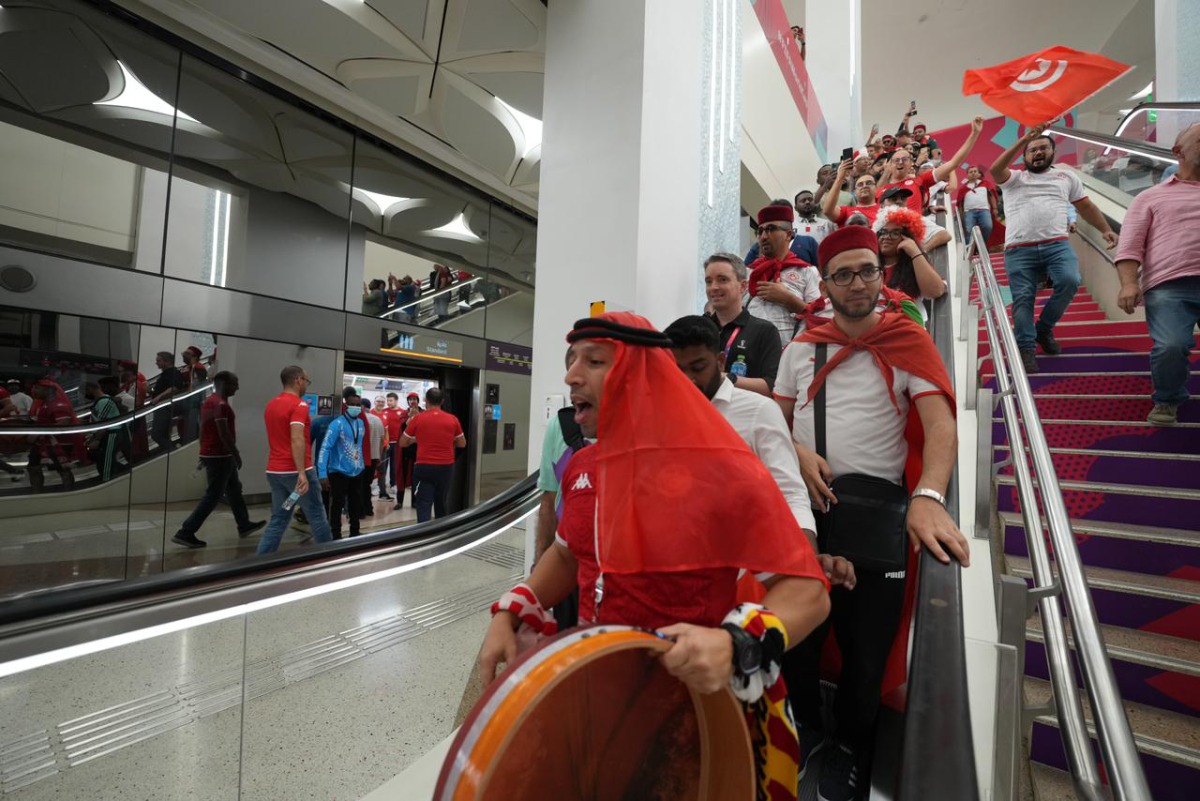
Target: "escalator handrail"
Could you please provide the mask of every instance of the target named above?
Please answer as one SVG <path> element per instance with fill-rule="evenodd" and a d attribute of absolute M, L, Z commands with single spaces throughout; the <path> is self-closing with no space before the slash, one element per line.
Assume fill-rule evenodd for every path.
<path fill-rule="evenodd" d="M 973 801 L 978 798 L 978 782 L 972 735 L 965 650 L 961 566 L 955 559 L 944 565 L 927 549 L 921 548 L 914 629 L 905 708 L 903 749 L 897 797 L 903 801 Z M 933 301 L 930 330 L 952 381 L 955 374 L 951 292 Z M 947 489 L 947 509 L 958 524 L 958 471 L 956 466 Z M 934 252 L 934 265 L 944 277 L 948 269 L 947 247 Z"/>
<path fill-rule="evenodd" d="M 1060 136 L 1093 143 L 1103 147 L 1109 147 L 1132 153 L 1163 162 L 1177 163 L 1177 159 L 1169 148 L 1164 148 L 1157 145 L 1126 139 L 1113 135 L 1058 125 L 1052 125 L 1044 130 Z"/>
<path fill-rule="evenodd" d="M 541 492 L 537 490 L 537 472 L 499 494 L 469 509 L 422 524 L 395 527 L 319 546 L 269 555 L 248 557 L 224 563 L 194 567 L 101 585 L 53 591 L 0 603 L 0 664 L 14 657 L 6 652 L 7 639 L 52 627 L 92 620 L 246 584 L 278 580 L 293 575 L 410 552 L 464 537 L 499 522 L 515 520 L 536 508 Z"/>
<path fill-rule="evenodd" d="M 1034 491 L 1039 495 L 1056 562 L 1059 593 L 1069 614 L 1080 671 L 1090 699 L 1103 758 L 1116 799 L 1146 801 L 1151 798 L 1100 629 L 1055 468 L 1000 290 L 980 228 L 974 227 L 965 256 L 972 266 L 972 274 L 979 287 L 1005 419 L 1011 441 L 1025 439 L 1034 469 L 1034 487 L 1026 486 L 1023 449 L 1013 449 L 1023 460 L 1017 463 L 1019 489 L 1024 489 L 1022 508 L 1035 512 L 1026 501 Z M 1051 679 L 1065 748 L 1077 791 L 1085 798 L 1101 798 L 1101 787 L 1075 686 L 1075 675 L 1065 654 L 1065 644 L 1059 657 L 1049 654 Z M 1026 531 L 1032 562 L 1049 565 L 1049 552 L 1040 521 Z M 1061 616 L 1042 616 L 1048 639 L 1067 642 Z M 1037 580 L 1049 583 L 1054 579 L 1046 574 Z"/>
<path fill-rule="evenodd" d="M 151 415 L 157 411 L 206 392 L 214 387 L 211 381 L 200 385 L 155 404 L 146 405 L 132 412 L 126 412 L 117 417 L 94 423 L 85 423 L 63 426 L 39 426 L 18 421 L 0 426 L 0 436 L 63 436 L 80 434 L 85 435 L 104 431 L 110 428 L 118 428 L 129 425 L 134 420 Z"/>
<path fill-rule="evenodd" d="M 1144 101 L 1139 103 L 1126 114 L 1118 125 L 1116 133 L 1119 137 L 1126 126 L 1135 116 L 1148 111 L 1164 111 L 1193 110 L 1200 111 L 1200 102 L 1194 101 L 1170 101 L 1166 102 L 1152 101 Z"/>

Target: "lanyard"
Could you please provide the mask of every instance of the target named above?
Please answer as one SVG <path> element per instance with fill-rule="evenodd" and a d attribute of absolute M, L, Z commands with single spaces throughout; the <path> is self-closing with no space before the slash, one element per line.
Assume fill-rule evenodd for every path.
<path fill-rule="evenodd" d="M 352 442 L 356 447 L 360 441 L 356 427 L 354 424 L 358 418 L 352 418 L 348 415 L 343 415 L 349 424 L 352 436 Z M 364 430 L 367 424 L 364 420 Z"/>
<path fill-rule="evenodd" d="M 734 342 L 742 329 L 742 326 L 736 326 L 733 330 L 723 350 L 723 366 L 728 370 L 728 362 L 729 354 Z"/>

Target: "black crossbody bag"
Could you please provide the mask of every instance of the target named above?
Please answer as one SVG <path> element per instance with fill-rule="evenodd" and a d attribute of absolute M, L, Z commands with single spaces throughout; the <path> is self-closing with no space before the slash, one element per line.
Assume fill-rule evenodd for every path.
<path fill-rule="evenodd" d="M 861 473 L 838 476 L 830 486 L 838 502 L 830 505 L 829 511 L 817 517 L 822 552 L 846 558 L 856 569 L 887 573 L 905 570 L 907 563 L 907 538 L 906 523 L 909 500 L 907 489 L 886 479 Z M 814 425 L 817 454 L 827 459 L 826 434 L 826 385 L 822 384 L 814 400 Z M 814 377 L 826 363 L 828 346 L 820 342 L 816 347 Z"/>

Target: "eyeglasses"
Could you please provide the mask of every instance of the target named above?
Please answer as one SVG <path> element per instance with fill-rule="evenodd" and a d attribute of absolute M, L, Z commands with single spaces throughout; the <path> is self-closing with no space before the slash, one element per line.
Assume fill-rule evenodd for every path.
<path fill-rule="evenodd" d="M 906 235 L 902 229 L 883 229 L 877 232 L 877 236 L 879 240 L 892 238 L 897 239 L 903 238 Z"/>
<path fill-rule="evenodd" d="M 828 276 L 827 279 L 839 287 L 845 287 L 851 285 L 856 277 L 861 278 L 864 284 L 870 284 L 880 279 L 883 270 L 877 266 L 869 266 L 858 271 L 846 270 L 840 270 Z"/>
<path fill-rule="evenodd" d="M 908 157 L 903 157 L 899 158 L 894 158 L 893 161 L 895 163 L 905 163 L 913 161 Z"/>
<path fill-rule="evenodd" d="M 756 235 L 760 236 L 765 233 L 769 234 L 778 231 L 791 232 L 790 228 L 774 225 L 763 225 L 756 228 Z"/>

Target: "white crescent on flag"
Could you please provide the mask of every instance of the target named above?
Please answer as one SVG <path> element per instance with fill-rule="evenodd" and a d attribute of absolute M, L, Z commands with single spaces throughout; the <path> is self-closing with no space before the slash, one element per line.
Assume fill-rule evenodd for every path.
<path fill-rule="evenodd" d="M 1054 84 L 1063 76 L 1069 64 L 1068 60 L 1058 60 L 1053 63 L 1053 72 L 1051 61 L 1039 58 L 1037 66 L 1023 72 L 1010 84 L 1010 88 L 1023 92 L 1032 92 L 1044 89 Z"/>

